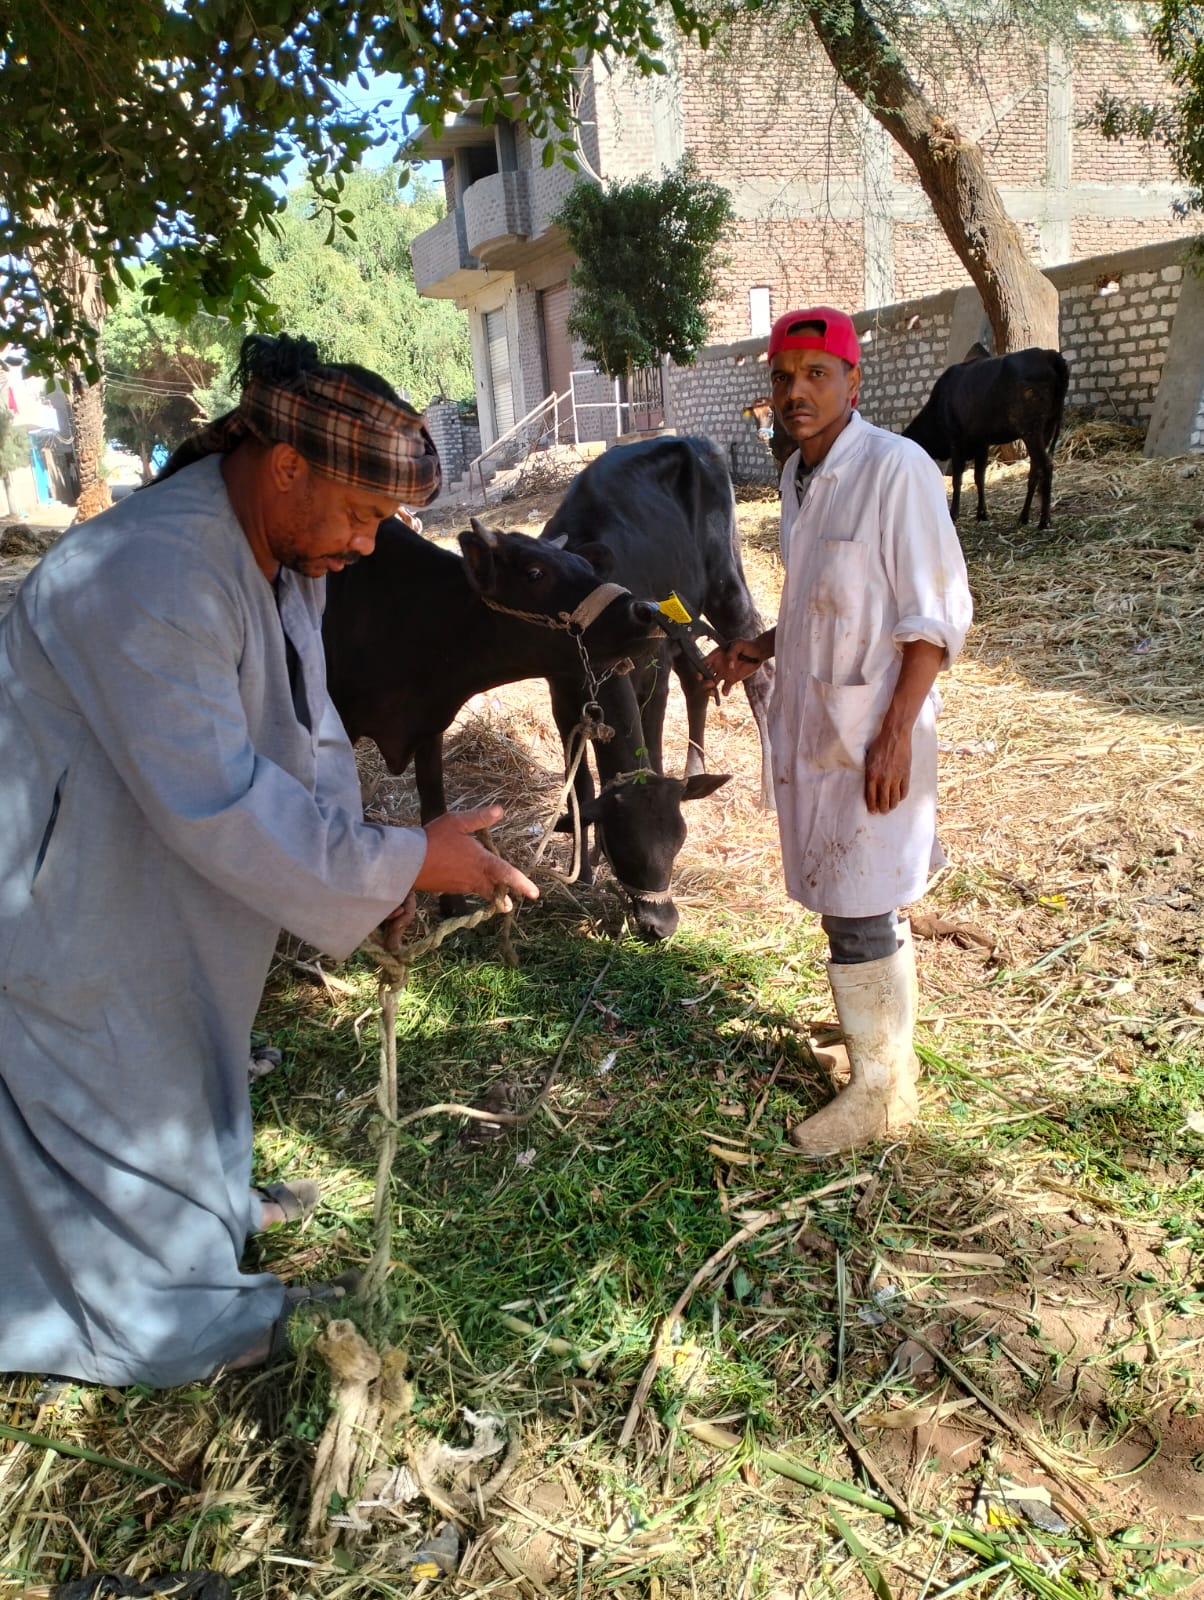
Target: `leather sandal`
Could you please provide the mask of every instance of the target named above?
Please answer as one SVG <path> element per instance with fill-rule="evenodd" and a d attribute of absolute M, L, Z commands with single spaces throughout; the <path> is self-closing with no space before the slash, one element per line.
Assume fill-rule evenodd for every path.
<path fill-rule="evenodd" d="M 249 1058 L 248 1069 L 249 1081 L 253 1083 L 276 1070 L 282 1064 L 283 1054 L 278 1048 L 267 1046 L 252 1047 Z"/>
<path fill-rule="evenodd" d="M 315 1304 L 334 1302 L 355 1295 L 363 1283 L 363 1273 L 355 1269 L 350 1269 L 331 1279 L 311 1284 L 288 1286 L 285 1290 L 284 1308 L 281 1315 L 272 1326 L 270 1343 L 267 1360 L 273 1362 L 289 1357 L 292 1353 L 288 1332 L 291 1318 L 296 1309 Z"/>
<path fill-rule="evenodd" d="M 320 1198 L 320 1186 L 315 1180 L 294 1180 L 288 1183 L 282 1182 L 253 1187 L 252 1191 L 262 1202 L 276 1204 L 284 1213 L 283 1222 L 269 1224 L 266 1228 L 258 1228 L 254 1232 L 268 1232 L 286 1224 L 303 1221 L 315 1212 Z"/>

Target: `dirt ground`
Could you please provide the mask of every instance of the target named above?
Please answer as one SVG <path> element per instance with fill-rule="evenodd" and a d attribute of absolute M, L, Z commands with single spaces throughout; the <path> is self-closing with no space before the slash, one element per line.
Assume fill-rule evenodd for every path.
<path fill-rule="evenodd" d="M 978 1086 L 955 1103 L 928 1085 L 924 1110 L 961 1130 L 967 1162 L 982 1157 L 979 1221 L 961 1231 L 947 1218 L 941 1252 L 884 1242 L 876 1271 L 914 1306 L 937 1305 L 961 1332 L 960 1350 L 988 1351 L 995 1404 L 1055 1443 L 1088 1488 L 1079 1515 L 1199 1540 L 1204 1530 L 1204 1211 L 1171 1222 L 1157 1196 L 1184 1187 L 1204 1169 L 1204 708 L 1204 565 L 1195 464 L 1129 457 L 1062 462 L 1055 476 L 1054 526 L 1047 535 L 1014 528 L 1026 467 L 992 468 L 988 525 L 962 524 L 978 615 L 964 654 L 942 684 L 941 835 L 950 859 L 914 915 L 923 987 L 920 1039 L 934 1072 L 946 1047 L 971 1038 Z M 707 767 L 735 775 L 692 824 L 674 883 L 683 920 L 703 917 L 717 894 L 737 894 L 771 925 L 806 920 L 781 890 L 775 819 L 756 804 L 759 751 L 746 705 L 738 695 L 711 713 Z M 875 1451 L 917 1508 L 933 1507 L 986 1451 L 995 1450 L 1001 1472 L 1032 1478 L 1032 1465 L 981 1409 L 967 1422 L 963 1390 L 932 1369 L 907 1415 L 885 1403 L 872 1425 Z M 1104 1139 L 1117 1174 L 1138 1174 L 1152 1200 L 1148 1218 L 1108 1198 L 1108 1167 L 1038 1121 L 1044 1104 L 1081 1098 L 1087 1133 L 1110 1130 L 1113 1110 L 1154 1094 L 1181 1135 L 1168 1147 Z M 537 533 L 560 501 L 571 465 L 529 468 L 494 487 L 488 507 L 443 502 L 422 513 L 428 535 L 448 541 L 473 513 L 491 525 Z M 457 720 L 465 751 L 483 728 L 521 746 L 524 757 L 555 773 L 560 755 L 542 684 L 521 684 L 475 698 Z M 743 497 L 738 509 L 747 575 L 763 616 L 774 617 L 781 583 L 774 495 Z M 0 612 L 56 530 L 0 538 Z M 376 806 L 398 819 L 413 812 L 410 786 L 383 780 L 370 754 L 363 761 Z M 448 783 L 453 802 L 480 800 L 483 774 L 452 756 Z M 679 698 L 672 695 L 666 743 L 670 769 L 680 766 L 686 736 Z M 820 1272 L 830 1264 L 831 1240 L 803 1234 L 797 1251 Z"/>
<path fill-rule="evenodd" d="M 1204 738 L 1204 685 L 1198 672 L 1204 577 L 1194 467 L 1127 457 L 1111 473 L 1070 463 L 1058 471 L 1054 526 L 1046 536 L 1013 525 L 1028 465 L 991 468 L 988 525 L 962 524 L 978 614 L 963 656 L 942 683 L 941 837 L 951 861 L 913 912 L 923 981 L 922 1029 L 933 1045 L 970 1030 L 992 1102 L 969 1115 L 983 1141 L 1048 1095 L 1120 1092 L 1153 1063 L 1190 1058 L 1195 1070 L 1166 1077 L 1180 1091 L 1183 1122 L 1204 1134 Z M 884 1251 L 882 1271 L 917 1300 L 952 1305 L 1004 1356 L 993 1365 L 996 1394 L 1057 1439 L 1090 1479 L 1093 1516 L 1162 1526 L 1187 1539 L 1204 1534 L 1204 1302 L 1183 1241 L 1169 1243 L 1159 1215 L 1145 1221 L 1111 1211 L 1069 1158 L 1064 1181 L 989 1173 L 1001 1204 L 993 1228 L 976 1228 L 945 1258 L 902 1259 Z M 737 775 L 692 828 L 675 880 L 684 920 L 734 877 L 770 919 L 799 920 L 777 877 L 775 821 L 755 805 L 759 750 L 744 701 L 737 695 L 710 714 L 707 768 Z M 999 1431 L 956 1421 L 957 1390 L 932 1377 L 930 1402 L 910 1427 L 885 1426 L 874 1447 L 922 1507 L 990 1449 L 1021 1480 L 1032 1468 Z M 431 536 L 450 538 L 471 511 L 493 525 L 537 533 L 557 505 L 563 481 L 550 471 L 543 482 L 516 480 L 484 509 L 464 502 L 425 513 Z M 755 491 L 738 506 L 747 576 L 763 616 L 773 618 L 781 582 L 776 496 Z M 518 685 L 480 697 L 462 713 L 464 725 L 492 718 L 549 764 L 558 753 L 540 685 Z M 1128 1148 L 1122 1162 L 1170 1188 L 1184 1166 L 1156 1148 Z M 670 770 L 685 748 L 680 699 L 671 696 L 666 752 Z M 1131 1426 L 1123 1426 L 1126 1387 L 1141 1391 Z"/>

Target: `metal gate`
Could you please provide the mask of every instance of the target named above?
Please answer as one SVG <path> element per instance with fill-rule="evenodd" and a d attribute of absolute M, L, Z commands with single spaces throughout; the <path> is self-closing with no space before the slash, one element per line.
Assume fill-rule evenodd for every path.
<path fill-rule="evenodd" d="M 627 376 L 624 383 L 626 404 L 624 432 L 646 431 L 662 427 L 664 420 L 663 368 L 658 366 L 633 369 Z"/>

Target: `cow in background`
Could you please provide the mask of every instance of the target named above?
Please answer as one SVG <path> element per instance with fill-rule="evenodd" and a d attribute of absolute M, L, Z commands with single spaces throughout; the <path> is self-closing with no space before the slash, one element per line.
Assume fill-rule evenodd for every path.
<path fill-rule="evenodd" d="M 903 432 L 939 462 L 948 462 L 947 473 L 952 479 L 951 518 L 958 520 L 962 474 L 968 461 L 973 461 L 977 496 L 977 520 L 986 520 L 985 475 L 989 447 L 1023 440 L 1030 460 L 1027 491 L 1019 522 L 1027 525 L 1035 492 L 1040 488 L 1040 528 L 1049 527 L 1052 486 L 1052 452 L 1060 431 L 1069 377 L 1068 366 L 1059 352 L 1035 347 L 991 358 L 973 354 L 940 375 L 926 404 Z"/>
<path fill-rule="evenodd" d="M 796 443 L 782 426 L 768 397 L 761 397 L 751 402 L 743 408 L 741 415 L 745 419 L 755 422 L 758 436 L 776 463 L 779 475 L 787 460 L 797 448 Z"/>
<path fill-rule="evenodd" d="M 718 451 L 706 439 L 667 437 L 611 447 L 576 478 L 540 538 L 566 540 L 566 553 L 574 551 L 635 592 L 661 601 L 676 592 L 693 618 L 704 617 L 717 642 L 756 637 L 762 629 L 743 574 L 731 481 Z M 671 637 L 632 653 L 636 665 L 631 675 L 612 677 L 597 687 L 596 698 L 614 737 L 593 746 L 601 789 L 596 795 L 587 761 L 577 769 L 575 791 L 584 834 L 592 823 L 616 878 L 630 899 L 634 924 L 641 937 L 655 941 L 670 936 L 679 921 L 670 888 L 672 866 L 686 836 L 681 803 L 706 796 L 729 779 L 705 773 L 704 740 L 710 688 Z M 682 779 L 664 776 L 662 738 L 671 667 L 677 674 L 686 698 L 689 736 Z M 566 744 L 593 690 L 580 671 L 549 677 L 553 714 Z M 744 685 L 762 739 L 762 801 L 774 803 L 766 717 L 773 667 L 767 662 Z M 583 850 L 582 880 L 589 881 L 587 851 Z"/>

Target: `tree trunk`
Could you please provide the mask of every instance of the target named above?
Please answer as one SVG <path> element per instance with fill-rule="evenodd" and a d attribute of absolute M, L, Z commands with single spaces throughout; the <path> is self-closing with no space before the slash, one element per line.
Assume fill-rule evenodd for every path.
<path fill-rule="evenodd" d="M 839 32 L 826 5 L 809 6 L 810 20 L 838 76 L 910 157 L 944 232 L 978 289 L 991 324 L 998 354 L 1034 345 L 1059 348 L 1058 292 L 1033 262 L 988 173 L 979 145 L 963 139 L 955 124 L 941 117 L 899 60 L 897 52 L 858 0 L 849 0 L 840 20 L 852 25 Z"/>
<path fill-rule="evenodd" d="M 80 488 L 77 504 L 77 521 L 82 521 L 106 509 L 112 502 L 107 482 L 100 473 L 104 446 L 104 397 L 103 376 L 94 384 L 88 384 L 80 372 L 73 370 L 70 374 L 70 407 L 76 462 Z"/>
<path fill-rule="evenodd" d="M 113 502 L 101 471 L 104 443 L 104 381 L 102 372 L 92 384 L 77 361 L 66 361 L 62 380 L 67 390 L 79 487 L 76 520 L 83 521 L 108 507 Z M 35 280 L 63 282 L 79 316 L 100 334 L 107 311 L 103 280 L 95 267 L 75 250 L 66 234 L 69 219 L 49 209 L 40 216 L 46 227 L 55 231 L 43 246 L 29 252 Z"/>

